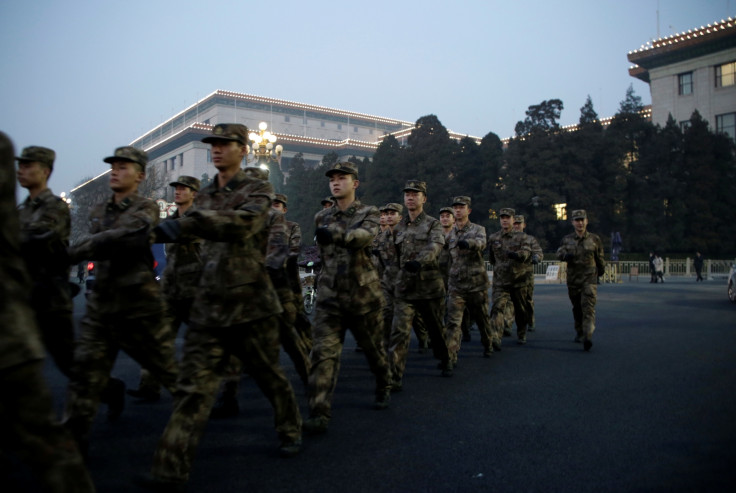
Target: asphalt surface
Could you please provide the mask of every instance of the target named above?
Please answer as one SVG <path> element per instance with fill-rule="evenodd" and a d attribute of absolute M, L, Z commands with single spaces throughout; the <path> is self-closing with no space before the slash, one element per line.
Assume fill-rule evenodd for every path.
<path fill-rule="evenodd" d="M 476 330 L 472 342 L 463 345 L 454 378 L 442 378 L 431 356 L 411 351 L 402 393 L 394 394 L 389 410 L 372 410 L 373 378 L 351 335 L 346 340 L 330 428 L 324 436 L 305 436 L 303 453 L 292 459 L 279 458 L 271 408 L 249 377 L 244 377 L 240 390 L 240 417 L 210 422 L 197 452 L 188 492 L 308 492 L 643 491 L 732 491 L 736 483 L 736 306 L 727 300 L 725 282 L 669 279 L 663 285 L 641 281 L 600 285 L 594 346 L 589 354 L 573 341 L 572 313 L 564 284 L 541 284 L 536 287 L 537 332 L 530 334 L 527 346 L 517 346 L 514 337 L 504 339 L 503 351 L 485 360 Z M 91 442 L 89 467 L 99 492 L 136 492 L 132 477 L 149 470 L 152 454 L 170 413 L 171 397 L 167 395 L 156 404 L 136 404 L 129 399 L 123 416 L 115 423 L 106 422 L 104 405 L 96 421 Z M 113 373 L 131 387 L 137 387 L 138 366 L 121 353 Z M 62 409 L 66 381 L 49 363 L 46 371 L 58 408 Z M 289 359 L 281 359 L 297 393 L 303 416 L 307 415 L 306 397 Z M 83 297 L 77 297 L 77 316 L 83 312 Z"/>

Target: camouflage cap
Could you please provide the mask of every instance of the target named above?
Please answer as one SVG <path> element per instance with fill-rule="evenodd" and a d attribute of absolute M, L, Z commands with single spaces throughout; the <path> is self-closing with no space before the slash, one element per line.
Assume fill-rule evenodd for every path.
<path fill-rule="evenodd" d="M 148 161 L 147 153 L 137 148 L 130 146 L 124 146 L 116 149 L 113 156 L 106 157 L 103 161 L 107 163 L 112 163 L 116 161 L 126 161 L 135 163 L 140 166 L 142 171 L 145 171 Z"/>
<path fill-rule="evenodd" d="M 381 212 L 386 211 L 395 211 L 402 215 L 403 211 L 403 205 L 396 203 L 387 203 L 387 204 L 383 206 L 380 210 Z"/>
<path fill-rule="evenodd" d="M 334 204 L 335 200 L 334 197 L 329 196 L 322 199 L 321 204 L 322 205 L 324 206 L 326 204 Z"/>
<path fill-rule="evenodd" d="M 339 162 L 335 164 L 324 174 L 329 177 L 333 174 L 337 173 L 350 174 L 354 175 L 355 179 L 358 179 L 358 169 L 357 165 L 351 162 Z"/>
<path fill-rule="evenodd" d="M 32 162 L 38 162 L 46 166 L 52 170 L 55 158 L 55 151 L 48 148 L 37 146 L 30 146 L 23 149 L 21 155 L 15 158 L 17 161 Z"/>
<path fill-rule="evenodd" d="M 287 195 L 279 193 L 275 194 L 274 202 L 280 202 L 284 204 L 285 206 L 288 205 L 288 199 Z"/>
<path fill-rule="evenodd" d="M 193 190 L 198 192 L 200 190 L 201 184 L 200 180 L 191 176 L 184 175 L 180 175 L 176 181 L 170 183 L 170 186 L 175 186 L 180 185 L 188 187 Z"/>
<path fill-rule="evenodd" d="M 525 219 L 523 215 L 515 215 L 513 219 L 513 222 L 516 223 L 525 223 Z"/>
<path fill-rule="evenodd" d="M 409 191 L 415 191 L 424 193 L 426 196 L 427 190 L 426 182 L 418 180 L 408 180 L 405 185 L 402 191 L 404 192 Z"/>
<path fill-rule="evenodd" d="M 467 205 L 469 208 L 471 205 L 471 198 L 467 196 L 457 196 L 453 198 L 452 206 L 453 205 Z"/>
<path fill-rule="evenodd" d="M 515 216 L 515 210 L 512 208 L 501 208 L 499 212 L 499 217 L 504 216 L 508 216 L 512 217 Z"/>
<path fill-rule="evenodd" d="M 439 210 L 440 214 L 444 213 L 448 213 L 452 215 L 454 215 L 454 212 L 452 208 L 450 207 L 444 207 Z"/>
<path fill-rule="evenodd" d="M 572 219 L 580 219 L 578 218 L 586 219 L 587 215 L 586 210 L 580 209 L 578 210 L 574 210 L 572 213 Z"/>
<path fill-rule="evenodd" d="M 202 142 L 211 144 L 216 141 L 236 141 L 242 145 L 246 145 L 248 141 L 248 135 L 249 131 L 246 125 L 234 123 L 223 123 L 215 125 L 212 131 L 212 135 L 202 139 Z"/>

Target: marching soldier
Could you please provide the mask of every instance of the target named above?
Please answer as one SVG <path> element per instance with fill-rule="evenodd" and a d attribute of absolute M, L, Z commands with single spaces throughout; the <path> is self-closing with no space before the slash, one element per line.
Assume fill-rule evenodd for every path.
<path fill-rule="evenodd" d="M 533 266 L 536 265 L 543 260 L 543 252 L 538 242 L 535 237 L 528 235 L 531 242 L 531 255 L 529 263 L 526 264 L 527 274 L 527 289 L 526 293 L 527 297 L 528 319 L 528 324 L 527 328 L 528 332 L 535 332 L 535 320 L 533 294 L 534 292 L 534 270 Z M 525 232 L 526 223 L 524 215 L 515 215 L 513 227 L 514 231 L 521 232 Z"/>
<path fill-rule="evenodd" d="M 387 203 L 380 211 L 385 223 L 385 229 L 376 238 L 376 256 L 381 266 L 381 286 L 385 302 L 383 313 L 383 339 L 387 353 L 390 342 L 390 335 L 393 317 L 394 303 L 394 286 L 398 273 L 397 252 L 395 246 L 395 237 L 393 232 L 396 225 L 400 221 L 403 211 L 403 205 L 396 203 Z"/>
<path fill-rule="evenodd" d="M 567 263 L 567 280 L 568 294 L 573 307 L 574 325 L 576 334 L 575 342 L 582 342 L 585 351 L 589 351 L 593 345 L 592 336 L 595 329 L 595 307 L 597 299 L 597 279 L 605 273 L 605 263 L 602 242 L 599 236 L 587 231 L 588 220 L 586 210 L 573 210 L 572 217 L 574 233 L 565 236 L 557 252 L 558 259 Z"/>

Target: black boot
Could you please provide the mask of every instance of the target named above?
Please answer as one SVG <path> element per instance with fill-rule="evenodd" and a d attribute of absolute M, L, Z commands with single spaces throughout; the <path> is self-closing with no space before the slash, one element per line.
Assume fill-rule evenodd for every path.
<path fill-rule="evenodd" d="M 124 410 L 125 402 L 125 383 L 119 379 L 111 377 L 108 382 L 107 386 L 103 391 L 101 395 L 101 402 L 107 404 L 108 408 L 107 417 L 108 421 L 114 421 L 118 419 Z"/>
<path fill-rule="evenodd" d="M 237 399 L 237 394 L 238 382 L 226 382 L 223 391 L 220 395 L 217 402 L 211 411 L 210 418 L 215 419 L 220 419 L 236 417 L 239 413 L 239 405 Z"/>

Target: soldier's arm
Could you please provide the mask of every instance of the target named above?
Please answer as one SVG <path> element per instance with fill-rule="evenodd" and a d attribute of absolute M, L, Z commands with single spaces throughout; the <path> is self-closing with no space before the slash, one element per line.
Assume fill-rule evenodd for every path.
<path fill-rule="evenodd" d="M 36 241 L 42 241 L 45 243 L 55 240 L 67 241 L 70 233 L 70 214 L 68 206 L 63 200 L 55 199 L 44 203 L 42 214 L 35 220 L 25 224 L 21 224 L 21 244 Z"/>
<path fill-rule="evenodd" d="M 602 242 L 599 237 L 596 237 L 596 250 L 594 254 L 594 258 L 596 265 L 598 276 L 602 276 L 605 272 L 606 263 L 604 259 L 604 254 Z"/>
<path fill-rule="evenodd" d="M 273 191 L 272 185 L 264 182 L 243 198 L 243 202 L 237 207 L 227 210 L 209 210 L 199 209 L 189 212 L 182 218 L 178 220 L 182 234 L 189 234 L 212 241 L 223 242 L 231 242 L 250 237 L 264 229 L 267 225 L 268 213 L 271 206 Z"/>
<path fill-rule="evenodd" d="M 428 232 L 428 242 L 416 255 L 413 260 L 417 261 L 424 265 L 435 261 L 438 257 L 445 243 L 444 233 L 439 222 L 435 221 L 431 226 Z"/>
<path fill-rule="evenodd" d="M 289 246 L 291 254 L 297 256 L 300 254 L 302 233 L 299 225 L 293 222 L 293 226 L 290 233 L 289 242 Z"/>
<path fill-rule="evenodd" d="M 540 262 L 543 258 L 543 251 L 535 237 L 529 235 L 531 242 L 531 258 L 532 262 Z"/>
<path fill-rule="evenodd" d="M 109 259 L 126 250 L 141 248 L 150 248 L 151 242 L 151 232 L 159 220 L 159 209 L 153 201 L 145 201 L 141 206 L 128 212 L 121 220 L 119 227 L 95 233 L 89 236 L 69 249 L 69 259 L 72 264 L 87 259 L 100 260 Z"/>
<path fill-rule="evenodd" d="M 265 265 L 270 269 L 278 270 L 284 267 L 290 254 L 288 228 L 282 213 L 273 210 L 269 212 L 269 231 L 268 242 Z"/>
<path fill-rule="evenodd" d="M 486 247 L 487 243 L 486 236 L 486 232 L 484 227 L 476 225 L 476 227 L 463 239 L 467 241 L 470 249 L 473 250 L 482 252 Z"/>
<path fill-rule="evenodd" d="M 378 210 L 375 206 L 371 206 L 365 214 L 364 218 L 346 229 L 341 228 L 337 223 L 332 223 L 328 228 L 332 234 L 332 238 L 336 245 L 343 246 L 349 249 L 356 250 L 369 247 L 379 230 L 379 224 L 380 216 Z"/>
<path fill-rule="evenodd" d="M 489 262 L 491 265 L 495 265 L 496 261 L 494 250 L 492 245 L 490 246 L 489 247 Z"/>

